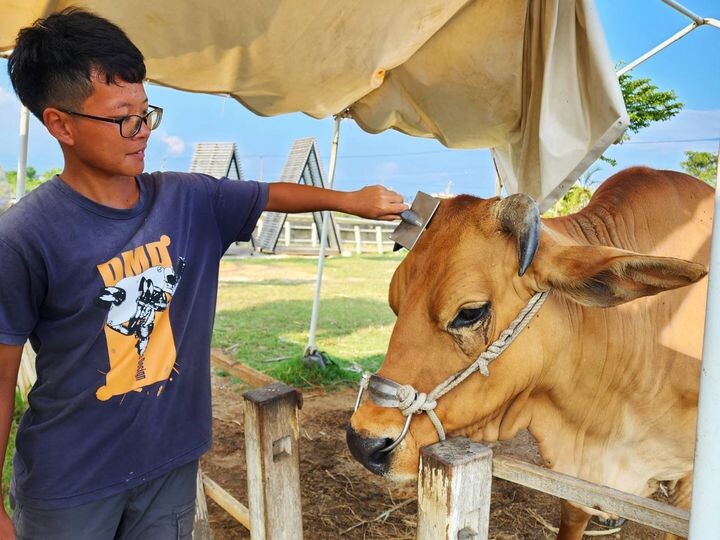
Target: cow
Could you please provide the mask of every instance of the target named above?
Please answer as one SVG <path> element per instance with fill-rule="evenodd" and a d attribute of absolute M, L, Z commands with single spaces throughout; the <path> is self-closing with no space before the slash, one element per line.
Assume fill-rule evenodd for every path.
<path fill-rule="evenodd" d="M 397 317 L 384 360 L 376 376 L 375 398 L 359 400 L 347 429 L 347 442 L 353 456 L 368 469 L 391 480 L 413 479 L 417 475 L 420 449 L 447 436 L 465 436 L 483 443 L 509 439 L 526 428 L 537 442 L 544 465 L 556 471 L 641 496 L 650 496 L 662 481 L 675 485 L 673 504 L 688 509 L 690 501 L 699 380 L 713 207 L 713 189 L 686 174 L 635 167 L 620 172 L 603 182 L 584 209 L 570 216 L 540 219 L 535 201 L 524 195 L 485 199 L 464 195 L 442 201 L 429 226 L 398 267 L 390 283 L 389 303 Z M 580 539 L 592 514 L 609 517 L 596 510 L 563 501 L 558 539 Z M 398 405 L 401 387 L 411 394 L 404 415 Z M 437 389 L 449 380 L 454 382 L 438 397 Z M 510 332 L 521 317 L 523 330 Z M 488 360 L 490 350 L 500 353 Z"/>

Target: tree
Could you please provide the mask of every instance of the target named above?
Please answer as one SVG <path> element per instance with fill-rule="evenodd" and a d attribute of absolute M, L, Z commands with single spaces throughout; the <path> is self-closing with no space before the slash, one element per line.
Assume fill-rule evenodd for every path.
<path fill-rule="evenodd" d="M 716 186 L 717 174 L 717 165 L 718 155 L 708 152 L 685 151 L 686 160 L 681 162 L 680 165 L 684 171 L 714 187 Z"/>
<path fill-rule="evenodd" d="M 553 207 L 544 214 L 545 217 L 554 217 L 572 214 L 576 212 L 587 205 L 594 191 L 594 185 L 599 182 L 592 180 L 592 176 L 601 170 L 599 166 L 595 166 L 582 175 L 578 180 Z"/>
<path fill-rule="evenodd" d="M 618 77 L 630 122 L 627 130 L 635 134 L 654 122 L 665 121 L 677 115 L 683 107 L 683 103 L 677 101 L 677 96 L 673 90 L 663 91 L 653 84 L 650 78 L 643 78 L 635 79 L 627 73 Z M 626 133 L 618 143 L 625 141 L 631 138 Z"/>
<path fill-rule="evenodd" d="M 62 168 L 56 167 L 57 168 L 52 168 L 46 171 L 40 176 L 40 181 L 44 182 L 51 179 L 56 175 L 58 175 L 62 172 Z"/>
<path fill-rule="evenodd" d="M 34 167 L 28 166 L 26 169 L 26 190 L 30 191 L 34 189 L 44 182 L 51 179 L 55 175 L 60 173 L 63 170 L 59 168 L 53 168 L 46 171 L 38 177 L 37 171 Z M 17 182 L 17 170 L 7 171 L 6 175 L 7 181 L 11 188 L 13 193 L 15 193 Z"/>

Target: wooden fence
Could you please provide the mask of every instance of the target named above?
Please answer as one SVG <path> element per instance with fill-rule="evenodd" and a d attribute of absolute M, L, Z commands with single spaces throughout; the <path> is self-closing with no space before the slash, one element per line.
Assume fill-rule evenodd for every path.
<path fill-rule="evenodd" d="M 494 456 L 488 447 L 464 438 L 453 438 L 425 448 L 421 452 L 420 473 L 418 483 L 418 516 L 417 539 L 487 540 L 490 510 L 490 489 L 493 476 L 589 507 L 605 511 L 660 530 L 687 537 L 689 524 L 689 512 L 664 503 L 626 493 L 504 456 Z"/>
<path fill-rule="evenodd" d="M 342 249 L 344 253 L 381 253 L 393 251 L 394 242 L 388 238 L 396 226 L 396 222 L 363 219 L 334 214 L 334 219 L 339 230 Z M 311 214 L 296 214 L 288 216 L 283 226 L 277 246 L 277 251 L 306 251 L 319 249 L 319 237 Z M 262 226 L 262 218 L 258 224 L 258 231 Z"/>

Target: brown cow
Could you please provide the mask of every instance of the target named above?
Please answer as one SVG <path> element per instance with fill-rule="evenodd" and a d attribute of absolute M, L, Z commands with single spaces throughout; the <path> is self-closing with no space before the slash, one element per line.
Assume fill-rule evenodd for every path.
<path fill-rule="evenodd" d="M 487 442 L 509 439 L 527 428 L 537 441 L 545 465 L 554 470 L 641 496 L 649 496 L 661 481 L 677 481 L 674 504 L 689 507 L 706 289 L 714 193 L 710 187 L 683 173 L 632 167 L 613 176 L 599 188 L 586 208 L 572 216 L 540 220 L 534 202 L 522 195 L 486 200 L 463 195 L 442 202 L 431 224 L 395 272 L 388 297 L 397 318 L 386 357 L 377 375 L 427 394 L 452 375 L 468 367 L 507 328 L 532 297 L 548 290 L 546 301 L 509 347 L 489 367 L 489 377 L 476 372 L 438 399 L 434 411 L 448 436 L 461 435 Z M 408 433 L 391 452 L 381 452 L 398 439 L 406 419 L 397 408 L 382 407 L 366 398 L 352 417 L 347 436 L 351 452 L 367 469 L 392 479 L 408 479 L 417 475 L 420 448 L 438 441 L 439 435 L 428 414 L 413 414 Z M 593 510 L 563 502 L 559 538 L 580 539 Z"/>

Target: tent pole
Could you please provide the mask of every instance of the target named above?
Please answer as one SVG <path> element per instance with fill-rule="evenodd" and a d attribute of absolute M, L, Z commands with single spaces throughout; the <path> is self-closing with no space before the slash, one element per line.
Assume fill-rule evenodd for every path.
<path fill-rule="evenodd" d="M 308 342 L 304 355 L 306 359 L 311 357 L 323 367 L 325 362 L 317 356 L 318 350 L 315 340 L 317 327 L 317 322 L 319 311 L 319 304 L 325 255 L 325 251 L 328 240 L 328 229 L 330 218 L 330 212 L 325 210 L 322 214 L 323 217 L 320 238 L 320 247 L 315 292 L 312 309 Z M 327 188 L 332 189 L 334 180 L 339 140 L 340 123 L 342 119 L 342 113 L 335 116 L 334 131 L 331 150 L 328 174 L 328 181 Z"/>
<path fill-rule="evenodd" d="M 28 142 L 29 120 L 29 111 L 26 106 L 21 106 L 20 113 L 20 119 L 19 132 L 20 144 L 18 160 L 17 173 L 16 193 L 15 197 L 18 201 L 25 195 L 27 168 Z"/>
<path fill-rule="evenodd" d="M 662 0 L 660 1 L 691 19 L 692 23 L 663 42 L 624 67 L 617 72 L 618 77 L 624 74 L 662 50 L 683 37 L 697 28 L 704 25 L 709 25 L 716 28 L 720 28 L 720 22 L 715 19 L 702 17 L 689 10 L 674 0 Z"/>
<path fill-rule="evenodd" d="M 683 37 L 700 26 L 698 23 L 694 22 L 689 25 L 666 40 L 654 48 L 644 54 L 632 62 L 628 64 L 621 69 L 617 71 L 617 75 L 620 76 L 624 74 L 662 50 Z"/>
<path fill-rule="evenodd" d="M 698 24 L 702 24 L 703 18 L 686 8 L 678 2 L 674 0 L 661 0 L 662 2 L 686 16 Z"/>
<path fill-rule="evenodd" d="M 720 513 L 720 494 L 716 491 L 720 475 L 720 393 L 720 334 L 718 330 L 720 326 L 720 189 L 715 190 L 714 214 L 708 285 L 708 292 L 704 332 L 703 355 L 701 367 L 693 486 L 689 533 L 690 540 L 699 540 L 715 537 L 717 533 L 717 520 Z M 719 163 L 716 185 L 720 185 L 720 148 L 717 162 Z"/>

